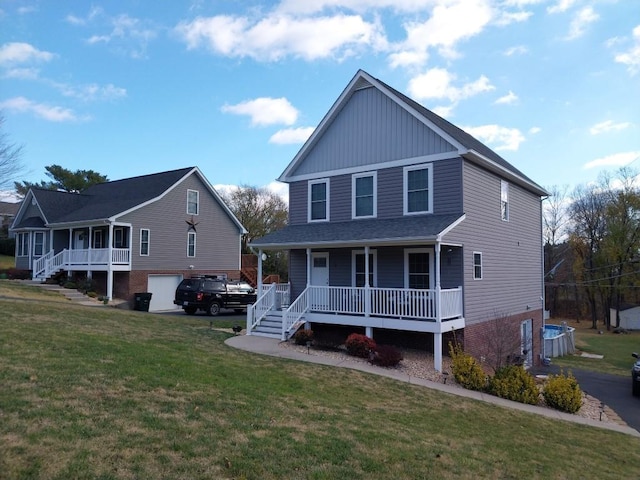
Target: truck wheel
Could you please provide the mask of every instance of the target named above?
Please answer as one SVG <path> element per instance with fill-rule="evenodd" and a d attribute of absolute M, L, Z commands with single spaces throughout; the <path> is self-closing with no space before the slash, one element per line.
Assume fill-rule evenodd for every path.
<path fill-rule="evenodd" d="M 196 313 L 197 309 L 197 307 L 185 307 L 184 310 L 187 315 L 193 315 Z"/>
<path fill-rule="evenodd" d="M 220 312 L 221 307 L 219 303 L 215 302 L 211 302 L 213 303 L 210 303 L 207 310 L 207 314 L 211 316 L 217 316 Z"/>

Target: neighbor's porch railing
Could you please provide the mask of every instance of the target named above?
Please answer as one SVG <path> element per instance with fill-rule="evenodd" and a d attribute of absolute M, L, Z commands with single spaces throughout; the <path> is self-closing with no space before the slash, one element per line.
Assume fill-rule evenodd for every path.
<path fill-rule="evenodd" d="M 79 267 L 85 267 L 97 270 L 107 270 L 109 263 L 109 248 L 103 248 L 101 249 L 65 249 L 54 255 L 52 251 L 34 261 L 32 278 L 47 278 L 58 271 L 65 269 L 76 269 Z M 127 248 L 113 248 L 111 251 L 111 265 L 130 265 L 131 254 L 131 250 Z"/>

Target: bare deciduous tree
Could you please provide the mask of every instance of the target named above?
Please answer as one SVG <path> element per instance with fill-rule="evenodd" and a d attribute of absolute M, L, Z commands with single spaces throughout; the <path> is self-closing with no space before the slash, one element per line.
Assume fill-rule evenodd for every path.
<path fill-rule="evenodd" d="M 5 121 L 4 116 L 0 113 L 0 189 L 4 189 L 11 186 L 15 180 L 24 172 L 24 165 L 22 161 L 23 146 L 10 142 L 8 136 L 4 131 L 4 125 Z"/>

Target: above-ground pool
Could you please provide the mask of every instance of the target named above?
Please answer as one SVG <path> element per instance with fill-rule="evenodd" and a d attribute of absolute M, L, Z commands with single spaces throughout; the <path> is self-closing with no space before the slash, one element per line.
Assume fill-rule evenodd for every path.
<path fill-rule="evenodd" d="M 574 353 L 575 349 L 574 336 L 574 332 L 575 328 L 567 326 L 565 322 L 563 325 L 546 324 L 544 327 L 544 337 L 545 357 L 557 357 Z"/>

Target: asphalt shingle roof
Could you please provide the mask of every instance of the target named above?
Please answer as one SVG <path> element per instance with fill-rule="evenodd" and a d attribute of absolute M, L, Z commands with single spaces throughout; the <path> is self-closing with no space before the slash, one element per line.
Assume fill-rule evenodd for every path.
<path fill-rule="evenodd" d="M 360 243 L 377 244 L 419 241 L 427 239 L 433 239 L 460 218 L 460 214 L 449 214 L 447 215 L 430 215 L 383 219 L 370 219 L 353 221 L 312 223 L 291 225 L 251 242 L 252 247 L 288 248 L 324 245 L 328 246 Z"/>
<path fill-rule="evenodd" d="M 196 167 L 189 167 L 170 171 L 135 177 L 98 184 L 90 187 L 79 194 L 54 191 L 36 188 L 32 189 L 33 193 L 49 224 L 106 219 L 126 211 L 134 207 L 158 197 Z M 22 221 L 16 228 L 25 226 Z"/>

